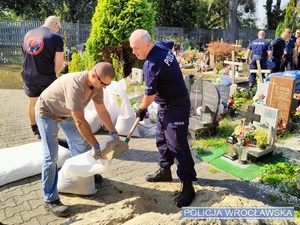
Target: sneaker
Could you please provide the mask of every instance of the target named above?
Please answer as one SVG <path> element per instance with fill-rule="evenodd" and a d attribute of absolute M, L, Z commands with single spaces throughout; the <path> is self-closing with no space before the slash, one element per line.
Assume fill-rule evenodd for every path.
<path fill-rule="evenodd" d="M 68 216 L 70 212 L 68 207 L 62 204 L 60 200 L 58 198 L 58 200 L 51 202 L 44 202 L 44 206 L 46 209 L 48 211 L 59 217 L 64 217 Z"/>
<path fill-rule="evenodd" d="M 168 182 L 172 181 L 172 176 L 170 168 L 169 169 L 159 168 L 155 173 L 151 175 L 147 175 L 146 177 L 146 181 L 151 182 Z"/>

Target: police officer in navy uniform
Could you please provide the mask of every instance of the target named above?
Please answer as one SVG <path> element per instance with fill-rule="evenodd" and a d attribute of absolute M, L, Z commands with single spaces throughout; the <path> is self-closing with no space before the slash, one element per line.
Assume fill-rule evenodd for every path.
<path fill-rule="evenodd" d="M 270 72 L 274 73 L 278 72 L 282 72 L 285 71 L 281 69 L 282 57 L 284 53 L 285 43 L 286 40 L 288 40 L 289 36 L 290 35 L 288 31 L 284 31 L 281 35 L 282 36 L 278 37 L 271 42 L 271 44 L 273 52 L 272 56 L 272 60 L 275 64 L 275 67 L 271 69 L 273 70 Z"/>
<path fill-rule="evenodd" d="M 256 61 L 258 60 L 260 61 L 261 69 L 267 69 L 267 66 L 266 61 L 272 57 L 272 48 L 270 42 L 268 42 L 265 38 L 265 31 L 261 30 L 258 33 L 258 38 L 252 41 L 248 47 L 246 55 L 246 58 L 249 64 L 249 57 L 251 52 L 251 58 L 250 69 L 257 69 L 257 65 Z M 256 81 L 256 73 L 251 73 L 248 78 L 249 84 L 249 89 L 250 91 L 253 87 Z"/>
<path fill-rule="evenodd" d="M 280 66 L 280 70 L 283 71 L 287 70 L 288 71 L 293 70 L 294 68 L 294 64 L 296 61 L 295 42 L 296 41 L 295 36 L 292 35 L 292 31 L 288 28 L 287 27 L 286 31 L 289 35 L 288 39 L 285 41 L 285 45 L 284 52 L 282 57 L 282 61 Z"/>
<path fill-rule="evenodd" d="M 197 180 L 196 176 L 196 172 L 194 168 L 194 161 L 192 157 L 187 138 L 188 134 L 189 117 L 191 104 L 188 93 L 181 70 L 176 58 L 171 50 L 174 45 L 173 41 L 168 41 L 158 42 L 154 44 L 148 31 L 141 29 L 137 29 L 131 35 L 129 41 L 134 54 L 141 60 L 145 60 L 143 68 L 144 77 L 146 85 L 145 94 L 139 109 L 136 114 L 142 121 L 145 116 L 147 107 L 154 101 L 159 105 L 158 109 L 156 139 L 156 145 L 160 153 L 159 164 L 160 168 L 153 174 L 146 176 L 147 182 L 165 182 L 172 181 L 171 168 L 175 161 L 177 165 L 177 174 L 183 184 L 182 189 L 177 202 L 177 207 L 181 207 L 190 205 L 195 195 L 195 191 L 192 182 Z"/>

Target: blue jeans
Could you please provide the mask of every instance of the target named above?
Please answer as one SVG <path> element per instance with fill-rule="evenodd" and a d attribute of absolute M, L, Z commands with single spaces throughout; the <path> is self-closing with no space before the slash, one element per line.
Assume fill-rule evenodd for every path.
<path fill-rule="evenodd" d="M 69 146 L 71 156 L 75 156 L 82 153 L 87 151 L 92 148 L 88 143 L 82 136 L 79 132 L 72 117 L 67 120 L 67 121 L 60 123 L 53 119 L 47 118 L 42 118 L 37 115 L 36 118 L 37 123 L 41 137 L 43 150 L 42 175 L 42 183 L 44 194 L 44 202 L 51 202 L 59 199 L 58 190 L 57 188 L 58 176 L 57 159 L 58 161 L 58 131 L 60 127 L 65 136 Z"/>

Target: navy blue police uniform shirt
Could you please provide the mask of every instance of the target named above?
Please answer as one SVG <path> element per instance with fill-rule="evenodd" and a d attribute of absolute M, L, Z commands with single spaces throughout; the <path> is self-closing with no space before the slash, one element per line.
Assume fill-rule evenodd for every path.
<path fill-rule="evenodd" d="M 286 51 L 288 56 L 292 56 L 293 54 L 293 50 L 295 47 L 295 43 L 291 38 L 290 40 L 285 42 L 285 46 L 284 51 Z"/>
<path fill-rule="evenodd" d="M 283 54 L 285 46 L 285 42 L 281 37 L 277 37 L 276 39 L 271 42 L 271 43 L 273 50 L 273 56 L 279 58 L 281 58 Z"/>
<path fill-rule="evenodd" d="M 145 92 L 147 96 L 156 94 L 156 97 L 154 101 L 158 104 L 167 104 L 173 101 L 177 101 L 188 94 L 188 91 L 183 78 L 182 72 L 179 65 L 177 60 L 171 49 L 175 46 L 173 41 L 162 41 L 156 43 L 149 53 L 144 63 L 143 70 L 146 85 Z"/>
<path fill-rule="evenodd" d="M 252 50 L 252 57 L 255 57 L 255 55 L 260 56 L 264 58 L 266 58 L 268 54 L 267 55 L 267 51 L 271 51 L 272 49 L 270 42 L 267 41 L 267 40 L 260 38 L 258 38 L 251 42 L 248 48 L 248 49 Z"/>
<path fill-rule="evenodd" d="M 23 49 L 24 56 L 22 70 L 21 74 L 24 81 L 29 84 L 44 86 L 49 86 L 56 78 L 56 74 L 54 69 L 55 65 L 54 61 L 56 52 L 63 52 L 63 41 L 60 35 L 53 32 L 49 29 L 45 27 L 41 27 L 34 29 L 27 32 L 24 38 Z"/>

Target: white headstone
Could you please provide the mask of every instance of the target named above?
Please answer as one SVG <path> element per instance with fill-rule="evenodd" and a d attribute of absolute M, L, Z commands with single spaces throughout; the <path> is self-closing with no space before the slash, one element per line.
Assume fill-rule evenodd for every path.
<path fill-rule="evenodd" d="M 136 68 L 132 68 L 132 82 L 142 83 L 143 81 L 143 70 L 141 69 Z"/>

